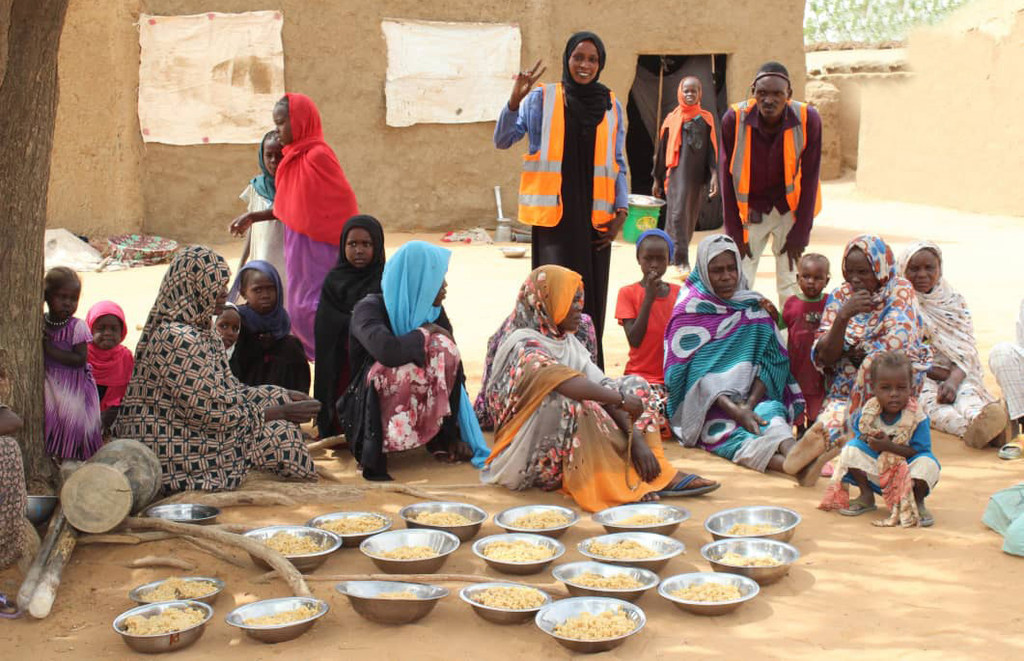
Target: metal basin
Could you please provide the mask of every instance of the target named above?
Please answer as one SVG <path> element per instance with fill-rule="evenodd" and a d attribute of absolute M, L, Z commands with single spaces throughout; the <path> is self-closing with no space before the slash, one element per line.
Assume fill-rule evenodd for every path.
<path fill-rule="evenodd" d="M 581 554 L 596 561 L 625 566 L 643 568 L 656 572 L 661 570 L 673 558 L 685 552 L 685 545 L 681 542 L 672 538 L 652 533 L 642 532 L 626 532 L 609 534 L 586 539 L 579 543 L 577 548 Z M 632 540 L 649 548 L 659 554 L 653 557 L 642 559 L 625 559 L 613 558 L 597 555 L 589 550 L 591 543 L 596 542 L 612 544 L 624 540 Z"/>
<path fill-rule="evenodd" d="M 360 545 L 360 551 L 371 559 L 378 568 L 387 573 L 401 574 L 420 573 L 432 573 L 441 568 L 448 558 L 460 545 L 459 539 L 454 535 L 445 531 L 429 529 L 407 529 L 384 532 L 364 540 Z M 379 556 L 379 553 L 392 551 L 406 546 L 426 546 L 432 548 L 438 555 L 429 558 L 408 560 L 394 559 Z"/>
<path fill-rule="evenodd" d="M 759 592 L 760 588 L 757 582 L 745 576 L 736 574 L 712 572 L 696 572 L 676 575 L 664 580 L 657 591 L 664 598 L 672 602 L 681 610 L 700 615 L 712 616 L 725 614 L 735 610 L 748 601 L 752 600 Z M 726 585 L 732 585 L 739 589 L 742 596 L 737 599 L 727 601 L 707 602 L 688 600 L 675 596 L 671 593 L 693 586 L 708 583 L 714 583 Z"/>
<path fill-rule="evenodd" d="M 341 539 L 343 547 L 358 547 L 362 541 L 376 534 L 389 530 L 392 525 L 391 519 L 385 515 L 375 512 L 344 511 L 325 514 L 312 518 L 307 522 L 305 526 L 316 528 L 323 528 L 324 524 L 334 521 L 357 517 L 371 516 L 381 520 L 381 528 L 369 532 L 349 533 L 341 533 L 330 531 Z"/>
<path fill-rule="evenodd" d="M 207 525 L 215 522 L 221 512 L 219 508 L 207 505 L 183 503 L 175 503 L 151 507 L 145 510 L 144 517 L 160 518 L 175 522 Z"/>
<path fill-rule="evenodd" d="M 652 571 L 636 567 L 625 567 L 591 561 L 582 561 L 558 565 L 552 571 L 552 576 L 557 580 L 563 583 L 570 594 L 574 596 L 591 596 L 616 598 L 634 602 L 638 599 L 648 590 L 658 585 L 660 578 Z M 641 588 L 601 588 L 582 585 L 575 582 L 576 578 L 585 573 L 592 573 L 604 577 L 611 577 L 624 574 L 629 576 L 643 584 Z"/>
<path fill-rule="evenodd" d="M 354 610 L 364 618 L 377 623 L 391 625 L 407 624 L 420 620 L 432 611 L 440 599 L 450 594 L 448 588 L 426 584 L 396 581 L 347 581 L 336 584 L 336 591 L 347 596 Z M 406 592 L 413 592 L 417 597 L 413 599 L 380 598 L 380 593 Z"/>
<path fill-rule="evenodd" d="M 487 512 L 480 508 L 470 504 L 444 501 L 433 501 L 413 504 L 405 507 L 399 511 L 399 515 L 405 522 L 407 528 L 412 529 L 420 528 L 445 531 L 455 535 L 462 542 L 468 541 L 477 535 L 482 525 L 486 520 L 488 516 Z M 460 515 L 470 520 L 471 524 L 456 526 L 446 526 L 421 523 L 414 520 L 416 516 L 425 513 L 448 513 Z"/>
<path fill-rule="evenodd" d="M 536 614 L 545 606 L 552 603 L 552 598 L 544 591 L 528 585 L 506 582 L 491 582 L 469 585 L 461 589 L 459 593 L 460 598 L 471 606 L 476 613 L 483 619 L 496 624 L 519 624 L 533 620 Z M 479 603 L 476 598 L 480 593 L 488 589 L 498 587 L 525 587 L 536 590 L 544 596 L 544 602 L 539 606 L 533 608 L 517 609 L 500 608 Z"/>
<path fill-rule="evenodd" d="M 205 603 L 189 600 L 178 600 L 138 606 L 122 613 L 113 621 L 113 628 L 130 648 L 140 653 L 160 653 L 174 651 L 188 647 L 201 637 L 214 612 L 212 607 Z M 185 629 L 168 633 L 148 635 L 138 635 L 127 633 L 124 629 L 124 621 L 129 617 L 139 615 L 150 617 L 172 609 L 181 609 L 188 607 L 194 607 L 204 611 L 205 616 L 202 622 Z"/>
<path fill-rule="evenodd" d="M 314 570 L 323 564 L 329 555 L 341 547 L 341 541 L 339 537 L 331 532 L 312 527 L 291 525 L 278 525 L 259 528 L 243 533 L 246 537 L 265 544 L 270 538 L 279 533 L 286 533 L 301 537 L 312 538 L 322 547 L 322 551 L 306 554 L 284 555 L 300 572 L 306 572 Z M 260 558 L 250 554 L 251 559 L 257 566 L 267 569 L 271 569 L 270 565 Z"/>
<path fill-rule="evenodd" d="M 801 521 L 800 515 L 793 510 L 787 508 L 775 506 L 747 506 L 723 510 L 709 516 L 704 523 L 705 529 L 710 533 L 714 540 L 727 539 L 739 539 L 751 537 L 777 540 L 784 542 L 790 541 Z M 736 535 L 728 532 L 735 524 L 762 525 L 766 524 L 778 528 L 777 532 L 761 535 Z"/>
<path fill-rule="evenodd" d="M 539 628 L 565 647 L 576 652 L 585 653 L 603 652 L 618 647 L 630 637 L 642 630 L 646 622 L 644 611 L 634 604 L 619 599 L 596 597 L 574 597 L 557 601 L 541 609 L 535 617 L 535 623 Z M 581 640 L 565 638 L 554 633 L 555 627 L 571 617 L 577 616 L 584 612 L 595 614 L 610 610 L 615 611 L 623 609 L 637 626 L 632 631 L 622 636 L 599 640 Z"/>
<path fill-rule="evenodd" d="M 330 610 L 327 602 L 315 598 L 295 596 L 263 600 L 241 606 L 233 610 L 225 619 L 228 624 L 242 630 L 250 637 L 263 643 L 277 643 L 292 640 L 302 635 Z M 245 624 L 245 621 L 264 616 L 270 616 L 294 610 L 306 605 L 317 607 L 317 613 L 311 617 L 301 620 L 284 624 L 258 626 Z"/>
<path fill-rule="evenodd" d="M 25 515 L 33 525 L 39 525 L 48 521 L 54 510 L 58 502 L 58 496 L 34 495 L 29 495 Z"/>
<path fill-rule="evenodd" d="M 553 505 L 527 505 L 506 509 L 495 516 L 494 522 L 508 533 L 524 533 L 544 535 L 553 538 L 559 538 L 571 527 L 579 521 L 579 514 L 570 508 Z M 569 521 L 564 525 L 541 529 L 516 527 L 513 523 L 516 519 L 527 515 L 542 512 L 556 512 L 566 517 Z"/>
<path fill-rule="evenodd" d="M 701 554 L 711 565 L 714 571 L 737 574 L 753 579 L 763 586 L 776 582 L 786 575 L 795 561 L 799 559 L 800 553 L 795 547 L 787 543 L 775 540 L 756 538 L 746 538 L 744 539 L 725 539 L 708 543 L 701 548 Z M 750 567 L 725 564 L 720 561 L 723 555 L 730 552 L 749 557 L 770 556 L 780 563 L 776 566 L 766 567 Z"/>
<path fill-rule="evenodd" d="M 208 582 L 216 585 L 216 590 L 210 594 L 189 599 L 202 602 L 212 606 L 225 587 L 225 583 L 220 579 L 209 577 L 189 576 L 191 577 L 179 577 L 181 581 L 190 582 Z M 157 588 L 170 579 L 163 579 L 141 585 L 128 592 L 128 598 L 140 604 L 160 603 L 145 597 L 150 590 Z"/>
<path fill-rule="evenodd" d="M 565 551 L 564 545 L 555 539 L 541 535 L 524 533 L 507 533 L 484 537 L 473 544 L 472 549 L 473 553 L 485 561 L 489 566 L 502 573 L 517 575 L 535 574 L 544 570 L 549 564 L 563 555 Z M 517 562 L 496 560 L 484 555 L 484 551 L 488 545 L 497 542 L 515 542 L 521 541 L 547 548 L 552 551 L 551 557 L 535 561 Z"/>
<path fill-rule="evenodd" d="M 639 503 L 608 508 L 592 515 L 592 520 L 602 525 L 608 533 L 631 532 L 646 532 L 664 535 L 670 535 L 675 532 L 682 523 L 690 518 L 690 512 L 686 509 L 670 505 L 658 503 Z M 659 517 L 663 522 L 647 525 L 625 525 L 620 522 L 639 515 L 649 515 Z"/>

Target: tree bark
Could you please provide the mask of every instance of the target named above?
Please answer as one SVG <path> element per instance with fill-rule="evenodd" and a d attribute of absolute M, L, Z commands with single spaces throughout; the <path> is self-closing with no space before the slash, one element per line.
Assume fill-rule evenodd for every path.
<path fill-rule="evenodd" d="M 44 404 L 41 306 L 46 206 L 58 89 L 57 64 L 58 51 L 68 0 L 2 0 L 0 10 L 10 8 L 10 26 L 0 28 L 7 31 L 6 48 L 0 57 L 5 63 L 0 91 L 0 165 L 0 179 L 5 190 L 0 197 L 0 305 L 0 345 L 7 353 L 6 369 L 11 379 L 12 395 L 8 405 L 21 416 L 25 424 L 18 438 L 25 464 L 28 490 L 36 493 L 54 480 L 54 470 L 44 451 L 43 408 Z"/>

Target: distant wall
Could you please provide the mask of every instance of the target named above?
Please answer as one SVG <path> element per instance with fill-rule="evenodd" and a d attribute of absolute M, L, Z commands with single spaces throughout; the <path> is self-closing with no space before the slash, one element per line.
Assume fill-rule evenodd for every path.
<path fill-rule="evenodd" d="M 574 30 L 589 29 L 603 37 L 610 57 L 602 78 L 625 103 L 639 54 L 728 53 L 729 101 L 745 98 L 751 76 L 765 59 L 781 60 L 790 68 L 797 98 L 803 98 L 804 67 L 802 29 L 803 3 L 790 0 L 735 0 L 726 15 L 717 0 L 613 2 L 609 0 L 526 0 L 517 4 L 496 0 L 390 0 L 386 2 L 281 0 L 275 3 L 248 0 L 71 0 L 60 56 L 60 97 L 50 188 L 49 226 L 105 235 L 134 229 L 194 241 L 225 239 L 227 222 L 245 209 L 236 197 L 257 169 L 256 146 L 219 145 L 175 146 L 141 143 L 136 110 L 139 54 L 135 22 L 140 12 L 165 15 L 276 9 L 283 10 L 286 88 L 310 94 L 321 109 L 327 141 L 334 147 L 358 198 L 361 210 L 378 216 L 390 230 L 439 230 L 490 223 L 495 216 L 492 186 L 503 185 L 506 211 L 513 211 L 523 145 L 501 153 L 492 146 L 493 123 L 385 127 L 384 80 L 387 62 L 380 22 L 383 18 L 519 23 L 522 31 L 524 67 L 542 57 L 548 68 L 545 81 L 560 78 L 563 43 Z M 651 16 L 672 17 L 651 22 Z"/>

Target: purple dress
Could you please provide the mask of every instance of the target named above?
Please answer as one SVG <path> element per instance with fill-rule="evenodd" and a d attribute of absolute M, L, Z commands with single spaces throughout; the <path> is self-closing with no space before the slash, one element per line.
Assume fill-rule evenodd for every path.
<path fill-rule="evenodd" d="M 91 368 L 87 363 L 82 367 L 68 367 L 46 356 L 44 360 L 45 372 L 45 395 L 44 422 L 46 439 L 45 450 L 47 454 L 62 459 L 88 460 L 102 445 L 102 427 L 98 392 Z M 74 346 L 89 342 L 93 337 L 84 321 L 72 317 L 64 327 L 46 331 L 54 348 L 71 352 Z"/>
<path fill-rule="evenodd" d="M 286 280 L 288 284 L 285 294 L 285 305 L 291 318 L 292 326 L 291 332 L 302 342 L 308 360 L 315 361 L 315 337 L 314 330 L 316 314 L 323 284 L 327 274 L 338 262 L 339 246 L 316 241 L 285 226 L 285 242 Z"/>

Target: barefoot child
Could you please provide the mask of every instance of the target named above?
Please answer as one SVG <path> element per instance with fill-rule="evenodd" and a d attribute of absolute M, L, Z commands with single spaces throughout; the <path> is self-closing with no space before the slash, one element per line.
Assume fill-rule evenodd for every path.
<path fill-rule="evenodd" d="M 788 330 L 788 351 L 792 373 L 799 384 L 806 401 L 806 412 L 796 423 L 801 432 L 814 423 L 820 411 L 825 394 L 823 375 L 814 365 L 811 359 L 811 349 L 820 324 L 826 301 L 825 288 L 829 281 L 830 262 L 823 254 L 807 253 L 800 258 L 797 270 L 797 283 L 801 292 L 790 297 L 784 302 L 782 318 Z"/>
<path fill-rule="evenodd" d="M 86 316 L 86 322 L 92 335 L 92 340 L 88 345 L 88 361 L 97 385 L 104 432 L 109 432 L 115 420 L 132 374 L 134 363 L 134 358 L 131 351 L 121 344 L 126 337 L 127 331 L 124 312 L 119 305 L 111 301 L 102 301 L 92 306 Z"/>
<path fill-rule="evenodd" d="M 819 508 L 825 510 L 838 509 L 844 516 L 857 516 L 876 510 L 875 493 L 881 494 L 890 512 L 889 517 L 873 522 L 877 526 L 929 527 L 935 522 L 924 501 L 939 480 L 940 466 L 931 449 L 929 421 L 912 395 L 913 367 L 905 354 L 894 352 L 884 352 L 876 356 L 870 369 L 874 396 L 866 403 L 854 421 L 855 437 L 844 446 L 836 463 L 834 475 Z M 848 484 L 856 484 L 860 489 L 859 498 L 849 501 Z"/>
<path fill-rule="evenodd" d="M 102 430 L 98 390 L 88 362 L 88 344 L 92 337 L 86 324 L 75 316 L 82 285 L 76 273 L 67 267 L 55 267 L 46 273 L 44 281 L 44 295 L 48 310 L 44 315 L 44 334 L 43 341 L 45 376 L 45 452 L 59 460 L 68 459 L 86 460 L 102 446 Z"/>
<path fill-rule="evenodd" d="M 241 326 L 241 319 L 236 306 L 230 303 L 226 303 L 224 310 L 217 318 L 215 324 L 216 331 L 223 341 L 225 351 L 229 360 L 233 356 L 235 345 L 239 337 Z"/>
<path fill-rule="evenodd" d="M 645 231 L 638 239 L 636 252 L 642 275 L 641 281 L 621 288 L 617 299 L 616 316 L 623 328 L 630 346 L 628 359 L 624 374 L 642 377 L 651 385 L 664 411 L 664 404 L 667 400 L 664 384 L 664 341 L 666 328 L 680 290 L 680 285 L 666 283 L 662 279 L 673 258 L 674 245 L 667 233 L 657 229 Z"/>

